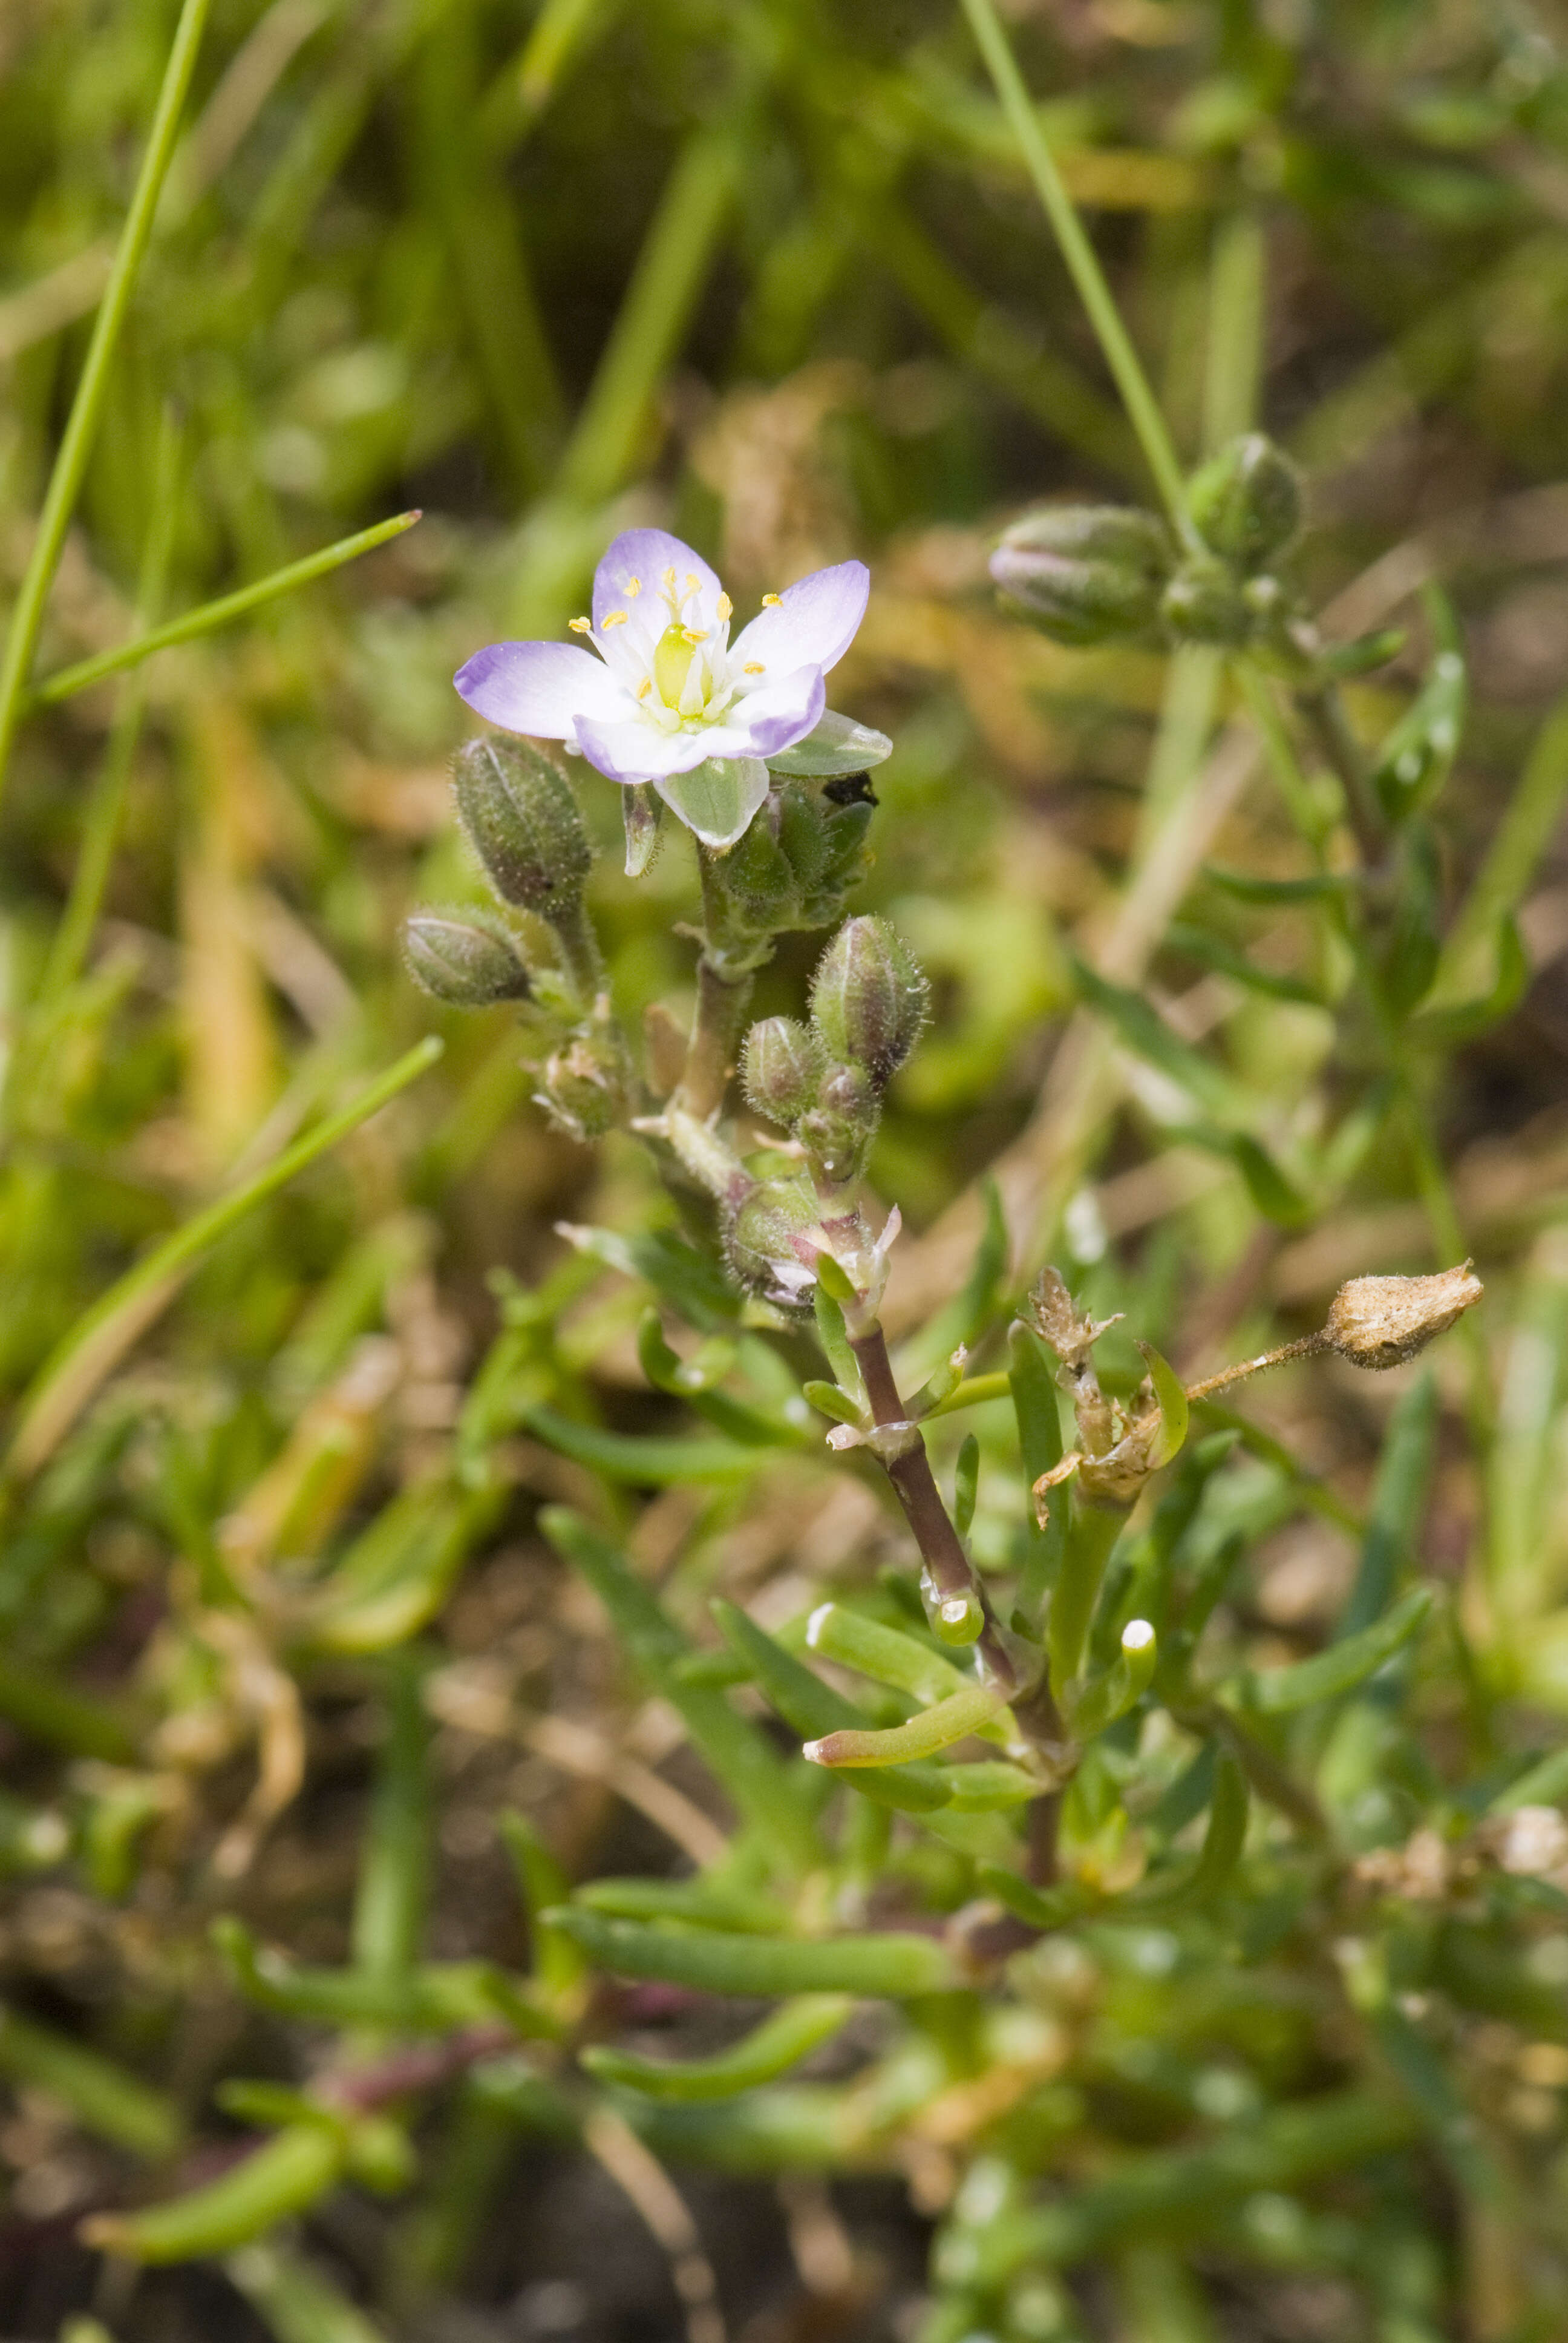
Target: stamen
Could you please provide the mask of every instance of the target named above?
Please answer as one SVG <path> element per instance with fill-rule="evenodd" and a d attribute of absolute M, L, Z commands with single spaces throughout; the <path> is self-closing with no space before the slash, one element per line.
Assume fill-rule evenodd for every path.
<path fill-rule="evenodd" d="M 642 591 L 642 582 L 639 578 L 633 576 L 624 581 L 624 590 L 629 598 L 635 599 Z"/>
<path fill-rule="evenodd" d="M 635 696 L 639 701 L 648 697 L 652 688 L 652 680 L 651 677 L 645 675 L 636 688 Z"/>
<path fill-rule="evenodd" d="M 686 641 L 694 647 L 708 639 L 706 630 L 695 630 L 687 626 L 682 630 Z"/>
<path fill-rule="evenodd" d="M 761 598 L 763 608 L 781 607 L 781 596 L 776 593 L 768 593 Z"/>
<path fill-rule="evenodd" d="M 608 630 L 611 628 L 628 623 L 628 612 L 618 610 L 608 613 L 602 622 L 602 630 Z"/>
<path fill-rule="evenodd" d="M 726 622 L 731 618 L 733 611 L 733 604 L 728 593 L 721 592 L 715 606 L 717 618 L 721 623 Z"/>
<path fill-rule="evenodd" d="M 742 671 L 747 674 L 760 674 L 765 672 L 765 667 L 763 662 L 751 661 L 744 663 Z"/>
<path fill-rule="evenodd" d="M 676 584 L 676 574 L 673 565 L 668 567 L 662 577 L 661 583 L 667 591 L 673 591 Z"/>
<path fill-rule="evenodd" d="M 585 617 L 578 617 L 569 620 L 569 629 L 576 633 L 591 635 L 593 631 L 591 620 Z"/>
<path fill-rule="evenodd" d="M 689 595 L 697 593 L 699 589 L 699 579 L 694 573 L 687 573 L 685 580 L 686 590 Z"/>

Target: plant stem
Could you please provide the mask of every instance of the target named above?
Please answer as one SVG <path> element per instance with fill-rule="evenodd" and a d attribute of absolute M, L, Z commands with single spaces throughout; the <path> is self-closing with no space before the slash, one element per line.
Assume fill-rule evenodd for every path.
<path fill-rule="evenodd" d="M 1197 538 L 1186 509 L 1182 474 L 1170 432 L 1094 251 L 1060 175 L 992 0 L 962 0 L 964 10 L 1068 268 L 1095 332 L 1172 525 L 1184 543 L 1195 547 Z"/>
<path fill-rule="evenodd" d="M 184 0 L 137 180 L 46 492 L 25 572 L 14 607 L 0 667 L 0 793 L 3 788 L 25 686 L 65 536 L 79 492 L 105 400 L 110 367 L 152 228 L 211 0 Z"/>
<path fill-rule="evenodd" d="M 941 1598 L 978 1599 L 986 1621 L 978 1643 L 995 1681 L 1012 1691 L 1019 1684 L 1018 1671 L 1004 1646 L 991 1608 L 941 1499 L 922 1436 L 907 1418 L 892 1371 L 884 1331 L 877 1321 L 865 1333 L 849 1338 L 862 1376 L 874 1423 L 882 1429 L 908 1428 L 908 1439 L 899 1452 L 881 1460 L 937 1592 Z"/>
<path fill-rule="evenodd" d="M 1315 1354 L 1326 1347 L 1324 1336 L 1320 1331 L 1248 1361 L 1228 1367 L 1187 1388 L 1186 1396 L 1190 1402 L 1196 1401 L 1258 1373 L 1294 1359 Z"/>

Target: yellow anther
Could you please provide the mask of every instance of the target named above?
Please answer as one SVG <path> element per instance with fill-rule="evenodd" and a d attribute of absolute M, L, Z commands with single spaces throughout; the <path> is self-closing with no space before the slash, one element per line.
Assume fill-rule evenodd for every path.
<path fill-rule="evenodd" d="M 628 623 L 628 614 L 624 611 L 617 610 L 607 614 L 602 622 L 602 629 L 605 630 Z"/>
<path fill-rule="evenodd" d="M 676 573 L 674 568 L 670 565 L 662 575 L 661 584 L 667 591 L 673 591 L 676 582 Z"/>
<path fill-rule="evenodd" d="M 695 630 L 689 627 L 682 628 L 682 632 L 687 642 L 694 647 L 708 639 L 706 630 Z"/>
<path fill-rule="evenodd" d="M 763 606 L 767 608 L 780 607 L 782 598 L 777 593 L 768 593 L 761 598 Z"/>
<path fill-rule="evenodd" d="M 696 594 L 699 589 L 699 578 L 693 573 L 687 573 L 685 580 L 686 590 L 688 594 Z"/>
<path fill-rule="evenodd" d="M 760 674 L 765 672 L 764 663 L 753 661 L 745 663 L 742 671 L 747 674 Z"/>
<path fill-rule="evenodd" d="M 569 629 L 579 634 L 591 634 L 593 630 L 591 620 L 585 617 L 578 617 L 569 621 Z"/>
<path fill-rule="evenodd" d="M 648 696 L 652 687 L 652 680 L 651 677 L 645 675 L 636 689 L 635 696 L 639 701 Z"/>
<path fill-rule="evenodd" d="M 628 598 L 635 599 L 642 591 L 642 582 L 639 578 L 633 576 L 625 580 L 624 590 Z"/>
<path fill-rule="evenodd" d="M 731 599 L 727 593 L 721 592 L 716 605 L 716 616 L 721 623 L 729 621 L 733 613 L 733 605 Z"/>

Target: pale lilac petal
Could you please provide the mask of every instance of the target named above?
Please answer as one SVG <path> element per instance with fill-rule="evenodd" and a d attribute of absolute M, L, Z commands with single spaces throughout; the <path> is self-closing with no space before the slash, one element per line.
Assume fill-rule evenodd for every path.
<path fill-rule="evenodd" d="M 679 590 L 689 575 L 696 578 L 703 621 L 711 624 L 721 587 L 717 575 L 695 551 L 668 532 L 650 528 L 622 532 L 612 543 L 598 566 L 594 581 L 592 613 L 596 631 L 601 629 L 605 617 L 614 609 L 642 614 L 650 603 L 657 602 L 665 571 L 674 568 Z M 665 616 L 660 609 L 658 625 L 645 620 L 653 638 L 661 633 Z M 641 579 L 641 592 L 633 598 L 628 593 L 631 579 Z"/>
<path fill-rule="evenodd" d="M 778 605 L 765 608 L 744 629 L 730 649 L 735 663 L 760 662 L 769 676 L 811 664 L 824 671 L 830 669 L 846 652 L 863 618 L 869 593 L 869 573 L 863 562 L 850 561 L 812 573 L 786 589 Z"/>
<path fill-rule="evenodd" d="M 680 730 L 664 733 L 650 722 L 633 720 L 584 720 L 578 725 L 577 742 L 590 763 L 608 779 L 625 784 L 644 781 L 692 769 L 716 752 L 712 744 L 717 727 L 688 733 Z"/>
<path fill-rule="evenodd" d="M 573 739 L 580 714 L 608 720 L 625 709 L 625 695 L 603 662 L 584 649 L 565 643 L 507 641 L 487 646 L 472 656 L 454 677 L 457 691 L 473 709 L 491 722 L 514 732 L 564 740 Z"/>
<path fill-rule="evenodd" d="M 721 725 L 712 728 L 713 732 L 743 737 L 747 744 L 743 749 L 727 745 L 712 748 L 709 753 L 722 755 L 748 754 L 766 758 L 790 747 L 814 729 L 824 711 L 825 688 L 820 669 L 810 666 L 778 679 L 733 703 Z"/>

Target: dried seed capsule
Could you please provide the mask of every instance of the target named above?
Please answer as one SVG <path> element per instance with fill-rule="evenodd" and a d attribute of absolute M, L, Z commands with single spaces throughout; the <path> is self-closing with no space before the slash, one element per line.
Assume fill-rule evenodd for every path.
<path fill-rule="evenodd" d="M 1188 507 L 1203 540 L 1225 559 L 1249 568 L 1267 559 L 1294 538 L 1301 522 L 1301 489 L 1296 469 L 1282 450 L 1263 434 L 1251 432 L 1231 442 L 1195 475 L 1188 488 Z"/>
<path fill-rule="evenodd" d="M 880 1091 L 912 1051 L 925 1020 L 929 985 L 911 952 L 886 920 L 865 915 L 847 921 L 824 953 L 812 983 L 811 1022 L 832 1056 L 865 1068 L 874 1089 Z"/>
<path fill-rule="evenodd" d="M 588 1038 L 580 1036 L 550 1056 L 543 1069 L 539 1099 L 560 1126 L 579 1141 L 600 1137 L 613 1125 L 621 1099 L 619 1071 L 605 1051 Z"/>
<path fill-rule="evenodd" d="M 498 895 L 508 903 L 529 909 L 550 921 L 578 905 L 592 860 L 592 847 L 575 798 L 564 775 L 548 759 L 521 742 L 491 739 L 468 742 L 455 757 L 452 774 L 462 823 Z"/>
<path fill-rule="evenodd" d="M 783 1178 L 761 1182 L 752 1190 L 730 1218 L 726 1233 L 729 1262 L 738 1280 L 750 1291 L 789 1307 L 808 1302 L 815 1277 L 809 1247 L 799 1251 L 794 1241 L 818 1232 L 819 1207 L 803 1180 Z"/>
<path fill-rule="evenodd" d="M 752 1025 L 745 1039 L 741 1075 L 747 1099 L 757 1112 L 785 1127 L 792 1126 L 812 1103 L 824 1071 L 824 1052 L 817 1035 L 795 1019 L 776 1016 Z"/>
<path fill-rule="evenodd" d="M 403 940 L 406 963 L 414 980 L 437 999 L 454 1005 L 476 1008 L 529 997 L 530 975 L 500 925 L 478 912 L 458 919 L 431 912 L 419 912 L 404 923 Z"/>
<path fill-rule="evenodd" d="M 1133 508 L 1060 506 L 1039 508 L 1009 528 L 990 564 L 991 577 L 1020 611 L 1058 641 L 1075 646 L 1092 645 L 1139 632 L 1154 623 L 1172 559 L 1171 542 L 1161 523 L 1152 515 Z"/>
<path fill-rule="evenodd" d="M 1349 1281 L 1335 1295 L 1322 1335 L 1325 1346 L 1362 1369 L 1385 1370 L 1412 1359 L 1483 1297 L 1483 1287 L 1469 1261 L 1443 1272 L 1422 1276 L 1368 1276 Z"/>

